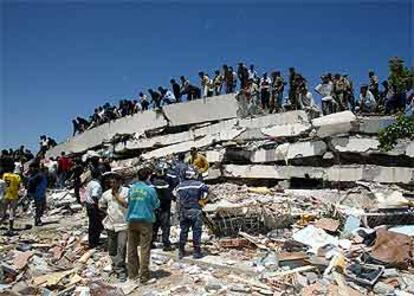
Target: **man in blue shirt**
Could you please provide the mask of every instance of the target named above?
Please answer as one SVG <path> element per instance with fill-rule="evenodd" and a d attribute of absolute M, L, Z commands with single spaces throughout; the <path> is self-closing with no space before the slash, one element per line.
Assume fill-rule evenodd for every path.
<path fill-rule="evenodd" d="M 180 223 L 181 232 L 180 233 L 178 258 L 181 259 L 185 256 L 185 243 L 186 245 L 189 229 L 191 228 L 193 232 L 193 241 L 194 251 L 193 256 L 196 260 L 202 257 L 201 250 L 202 219 L 202 210 L 201 205 L 208 195 L 208 186 L 201 181 L 195 180 L 196 174 L 195 170 L 189 166 L 185 174 L 185 179 L 175 188 L 173 192 L 177 199 L 177 205 Z"/>
<path fill-rule="evenodd" d="M 127 213 L 128 231 L 128 275 L 129 279 L 136 279 L 139 275 L 141 283 L 144 283 L 148 281 L 150 276 L 149 269 L 150 251 L 153 233 L 153 224 L 155 221 L 155 210 L 160 206 L 160 202 L 157 196 L 155 189 L 149 185 L 149 180 L 152 172 L 147 168 L 143 168 L 138 171 L 138 182 L 134 183 L 130 189 L 128 197 L 128 209 Z M 140 254 L 141 258 L 138 257 L 137 248 L 139 244 L 141 248 Z"/>

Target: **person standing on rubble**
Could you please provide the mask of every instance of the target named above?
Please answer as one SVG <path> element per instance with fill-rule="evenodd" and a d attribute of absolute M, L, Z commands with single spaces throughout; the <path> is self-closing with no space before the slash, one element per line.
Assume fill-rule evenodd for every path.
<path fill-rule="evenodd" d="M 128 231 L 128 279 L 133 280 L 139 276 L 142 284 L 148 281 L 150 277 L 149 267 L 150 255 L 150 251 L 153 233 L 153 225 L 155 221 L 155 210 L 160 206 L 160 202 L 157 196 L 156 190 L 152 187 L 148 185 L 150 179 L 151 173 L 150 169 L 146 168 L 141 168 L 138 172 L 138 182 L 134 183 L 130 189 L 128 197 L 128 209 L 127 213 Z M 137 247 L 140 246 L 140 257 L 139 259 Z"/>
<path fill-rule="evenodd" d="M 174 190 L 173 193 L 177 199 L 177 211 L 179 218 L 181 231 L 180 234 L 179 243 L 178 258 L 181 259 L 185 256 L 185 245 L 187 241 L 188 233 L 191 227 L 193 234 L 193 244 L 194 250 L 193 257 L 196 259 L 202 258 L 201 248 L 202 220 L 202 209 L 201 207 L 208 194 L 208 186 L 202 182 L 194 179 L 196 177 L 196 173 L 192 168 L 188 168 L 185 174 L 185 180 L 181 182 Z"/>
<path fill-rule="evenodd" d="M 172 188 L 167 180 L 167 164 L 159 163 L 156 168 L 156 173 L 153 177 L 151 181 L 152 185 L 155 189 L 158 197 L 160 201 L 160 207 L 155 210 L 156 220 L 153 227 L 153 234 L 152 245 L 156 241 L 158 233 L 159 228 L 161 228 L 162 234 L 163 251 L 172 251 L 171 243 L 169 239 L 170 233 L 170 226 L 171 204 L 173 197 L 172 192 Z"/>
<path fill-rule="evenodd" d="M 125 281 L 127 277 L 127 272 L 125 260 L 126 256 L 127 230 L 127 225 L 125 217 L 127 211 L 126 206 L 129 190 L 127 187 L 122 186 L 122 176 L 116 173 L 108 172 L 103 175 L 104 178 L 109 180 L 110 185 L 110 189 L 104 192 L 101 199 L 99 201 L 99 206 L 102 210 L 106 210 L 107 215 L 103 221 L 103 225 L 107 232 L 108 236 L 108 251 L 111 258 L 113 270 L 121 281 Z"/>
<path fill-rule="evenodd" d="M 19 197 L 19 192 L 21 184 L 21 177 L 18 175 L 13 173 L 14 167 L 7 167 L 3 168 L 5 172 L 2 177 L 2 178 L 5 183 L 5 187 L 3 200 L 2 205 L 2 210 L 0 224 L 4 223 L 6 216 L 7 210 L 9 210 L 9 232 L 11 233 L 13 230 L 15 212 L 17 204 Z"/>
<path fill-rule="evenodd" d="M 191 150 L 191 156 L 189 162 L 192 166 L 193 165 L 201 177 L 203 173 L 207 172 L 209 167 L 209 164 L 206 158 L 206 157 L 199 153 L 195 147 L 192 147 Z"/>
<path fill-rule="evenodd" d="M 32 175 L 28 182 L 28 193 L 32 196 L 34 200 L 35 209 L 35 213 L 34 226 L 42 226 L 41 218 L 43 215 L 46 208 L 46 190 L 48 186 L 47 169 L 46 167 L 40 168 L 37 163 L 30 164 Z"/>
<path fill-rule="evenodd" d="M 97 247 L 99 244 L 100 235 L 103 229 L 102 221 L 103 217 L 103 213 L 101 211 L 98 206 L 100 200 L 102 196 L 102 187 L 100 181 L 101 175 L 98 170 L 91 170 L 91 177 L 92 179 L 87 185 L 85 193 L 85 202 L 89 221 L 88 230 L 88 234 L 89 246 L 91 249 Z"/>

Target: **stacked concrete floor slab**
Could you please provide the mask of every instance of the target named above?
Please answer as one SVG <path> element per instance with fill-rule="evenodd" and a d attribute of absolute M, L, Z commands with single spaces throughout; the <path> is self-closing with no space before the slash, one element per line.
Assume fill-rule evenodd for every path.
<path fill-rule="evenodd" d="M 312 119 L 303 111 L 292 111 L 249 118 L 240 118 L 238 102 L 232 94 L 167 106 L 159 111 L 150 110 L 97 127 L 72 138 L 48 151 L 47 156 L 58 156 L 62 150 L 69 154 L 79 154 L 91 150 L 109 150 L 121 160 L 118 165 L 133 166 L 143 161 L 165 157 L 172 154 L 188 152 L 192 147 L 196 147 L 206 154 L 211 166 L 207 180 L 212 181 L 228 180 L 257 181 L 263 180 L 280 181 L 294 181 L 298 184 L 314 184 L 314 186 L 329 186 L 340 183 L 353 184 L 357 181 L 375 182 L 408 186 L 414 186 L 414 142 L 401 140 L 393 150 L 385 152 L 378 149 L 377 131 L 395 122 L 393 117 L 357 117 L 349 111 Z"/>

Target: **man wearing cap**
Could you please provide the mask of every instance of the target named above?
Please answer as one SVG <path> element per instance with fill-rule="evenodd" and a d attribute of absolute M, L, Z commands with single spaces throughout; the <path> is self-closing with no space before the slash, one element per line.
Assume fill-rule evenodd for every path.
<path fill-rule="evenodd" d="M 201 249 L 202 219 L 202 210 L 200 202 L 206 198 L 208 194 L 208 186 L 202 182 L 194 179 L 197 173 L 192 168 L 188 168 L 185 174 L 185 180 L 181 182 L 174 190 L 173 193 L 177 199 L 177 210 L 179 217 L 181 231 L 180 234 L 178 256 L 181 260 L 185 255 L 185 244 L 186 244 L 189 230 L 191 227 L 193 234 L 193 243 L 194 251 L 193 256 L 196 260 L 202 257 Z"/>
<path fill-rule="evenodd" d="M 107 230 L 108 238 L 108 251 L 112 261 L 112 267 L 117 276 L 121 281 L 125 281 L 127 276 L 126 263 L 125 265 L 127 234 L 127 225 L 125 217 L 127 211 L 126 207 L 129 189 L 126 187 L 122 186 L 122 177 L 116 173 L 108 172 L 103 175 L 104 179 L 109 180 L 110 188 L 103 193 L 102 197 L 99 201 L 99 205 L 101 209 L 106 210 L 107 215 L 103 221 L 103 227 Z"/>
<path fill-rule="evenodd" d="M 150 250 L 153 232 L 153 224 L 155 221 L 155 210 L 159 207 L 160 203 L 155 189 L 149 185 L 149 183 L 151 172 L 148 168 L 141 168 L 138 172 L 138 179 L 139 181 L 133 184 L 129 191 L 128 198 L 128 209 L 127 213 L 128 231 L 128 275 L 129 279 L 134 280 L 139 276 L 142 284 L 148 281 L 150 277 L 149 267 L 150 255 Z M 140 259 L 138 256 L 137 247 L 140 246 Z"/>

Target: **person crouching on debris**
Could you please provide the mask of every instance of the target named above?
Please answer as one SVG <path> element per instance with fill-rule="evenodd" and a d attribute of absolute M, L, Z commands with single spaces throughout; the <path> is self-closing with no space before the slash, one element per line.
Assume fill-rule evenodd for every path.
<path fill-rule="evenodd" d="M 202 182 L 194 179 L 196 176 L 196 172 L 190 167 L 185 173 L 185 180 L 181 182 L 174 190 L 173 193 L 177 199 L 177 210 L 179 217 L 181 231 L 180 234 L 179 243 L 178 258 L 181 259 L 185 256 L 185 243 L 186 245 L 189 230 L 191 227 L 193 234 L 193 244 L 194 250 L 193 257 L 196 259 L 202 258 L 201 248 L 202 220 L 202 204 L 208 194 L 208 186 Z"/>
<path fill-rule="evenodd" d="M 157 193 L 158 197 L 160 201 L 160 206 L 155 212 L 156 216 L 156 220 L 154 224 L 153 231 L 153 242 L 155 242 L 157 238 L 159 228 L 161 228 L 162 232 L 163 251 L 172 251 L 171 243 L 169 239 L 170 233 L 170 224 L 171 204 L 173 197 L 172 192 L 172 188 L 167 180 L 167 176 L 166 172 L 168 167 L 166 163 L 159 163 L 156 167 L 156 173 L 153 177 L 151 181 L 152 185 L 155 189 Z"/>
<path fill-rule="evenodd" d="M 206 157 L 199 153 L 195 147 L 192 147 L 191 150 L 191 156 L 189 162 L 192 166 L 193 165 L 197 172 L 200 176 L 201 177 L 203 173 L 207 172 L 209 167 L 209 164 L 206 158 Z"/>
<path fill-rule="evenodd" d="M 130 189 L 128 197 L 128 209 L 127 213 L 128 231 L 128 276 L 130 280 L 135 280 L 139 275 L 141 283 L 146 283 L 150 277 L 149 267 L 150 253 L 153 231 L 153 224 L 155 221 L 155 210 L 160 206 L 160 202 L 157 196 L 156 190 L 148 184 L 151 174 L 151 170 L 147 168 L 141 168 L 138 172 L 138 182 L 134 183 Z M 137 247 L 140 246 L 140 252 L 141 258 L 138 257 Z"/>
<path fill-rule="evenodd" d="M 99 201 L 99 207 L 104 210 L 106 210 L 107 215 L 103 221 L 103 225 L 107 232 L 108 236 L 108 251 L 112 261 L 112 265 L 113 269 L 120 281 L 125 281 L 127 276 L 126 263 L 125 265 L 127 234 L 127 225 L 125 217 L 127 210 L 127 201 L 129 189 L 122 186 L 122 176 L 116 173 L 108 172 L 103 174 L 104 179 L 109 179 L 110 189 L 104 192 L 101 199 Z"/>
<path fill-rule="evenodd" d="M 91 170 L 91 177 L 92 179 L 87 185 L 85 193 L 85 202 L 89 221 L 88 232 L 89 248 L 96 248 L 99 244 L 100 235 L 103 229 L 102 221 L 103 215 L 102 211 L 98 208 L 98 203 L 102 196 L 102 187 L 99 181 L 101 177 L 100 171 L 96 170 Z"/>
<path fill-rule="evenodd" d="M 2 224 L 6 219 L 6 215 L 8 209 L 9 211 L 9 232 L 11 233 L 13 230 L 14 218 L 17 204 L 19 197 L 19 192 L 21 184 L 21 177 L 18 175 L 13 173 L 14 165 L 9 167 L 5 167 L 5 172 L 2 179 L 5 183 L 5 187 L 4 194 L 1 207 L 2 209 L 0 224 Z"/>
<path fill-rule="evenodd" d="M 32 196 L 34 200 L 35 209 L 35 213 L 34 226 L 41 226 L 42 224 L 41 218 L 43 215 L 46 208 L 46 191 L 48 186 L 47 167 L 40 168 L 38 163 L 34 163 L 30 165 L 32 175 L 28 181 L 28 193 Z"/>

